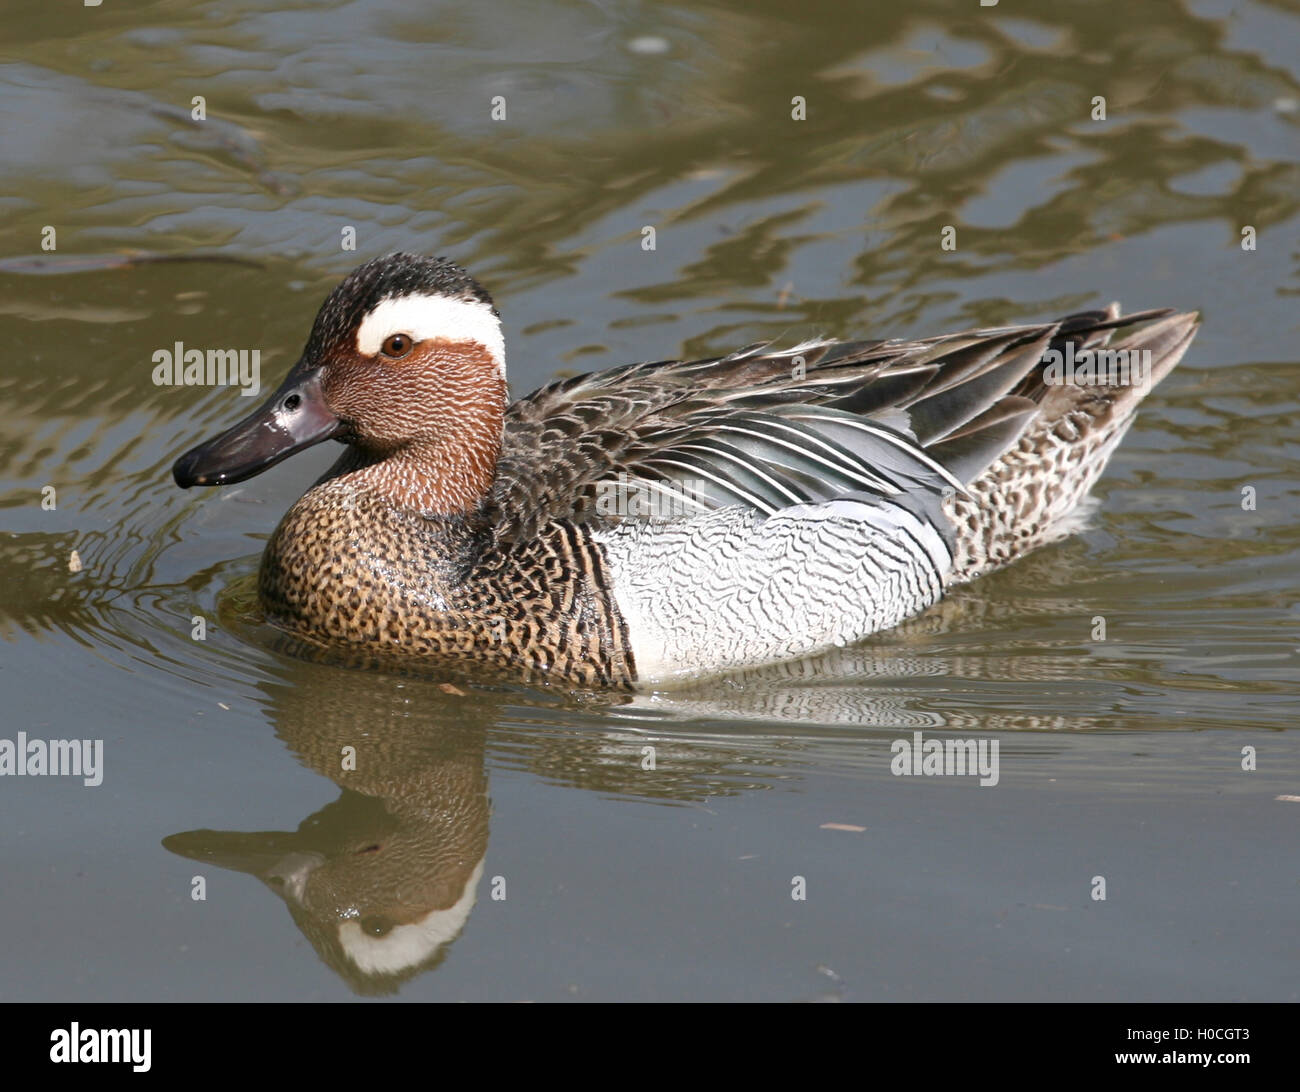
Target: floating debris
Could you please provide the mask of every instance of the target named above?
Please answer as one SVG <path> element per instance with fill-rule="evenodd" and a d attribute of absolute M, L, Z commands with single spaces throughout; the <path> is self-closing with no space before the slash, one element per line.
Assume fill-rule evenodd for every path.
<path fill-rule="evenodd" d="M 818 829 L 851 832 L 864 832 L 867 828 L 861 826 L 848 824 L 834 823 L 822 823 Z"/>
<path fill-rule="evenodd" d="M 70 554 L 68 562 L 68 572 L 75 573 L 82 571 L 83 565 L 81 559 L 77 550 L 73 549 Z"/>
<path fill-rule="evenodd" d="M 642 35 L 630 39 L 626 44 L 627 49 L 633 53 L 641 55 L 661 55 L 670 51 L 670 43 L 665 37 L 654 35 Z"/>

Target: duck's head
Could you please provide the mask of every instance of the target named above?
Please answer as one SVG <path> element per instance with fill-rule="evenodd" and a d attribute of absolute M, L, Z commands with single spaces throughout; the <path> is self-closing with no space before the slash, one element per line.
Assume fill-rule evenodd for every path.
<path fill-rule="evenodd" d="M 471 478 L 451 508 L 466 507 L 486 490 L 494 472 L 507 396 L 503 332 L 490 296 L 470 275 L 447 259 L 393 253 L 360 266 L 335 288 L 319 311 L 301 357 L 272 396 L 258 410 L 222 434 L 186 452 L 174 463 L 173 476 L 180 487 L 229 484 L 250 478 L 296 452 L 331 438 L 352 445 L 375 461 L 393 460 L 396 477 Z"/>

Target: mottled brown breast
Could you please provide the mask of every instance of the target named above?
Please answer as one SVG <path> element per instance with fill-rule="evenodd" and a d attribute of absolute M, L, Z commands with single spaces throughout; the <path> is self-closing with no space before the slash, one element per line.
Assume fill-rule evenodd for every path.
<path fill-rule="evenodd" d="M 269 541 L 261 566 L 259 591 L 270 620 L 310 639 L 362 647 L 400 656 L 510 670 L 525 679 L 551 679 L 577 685 L 628 686 L 636 679 L 625 627 L 610 591 L 605 556 L 584 528 L 563 520 L 547 523 L 527 542 L 499 543 L 488 529 L 462 517 L 431 517 L 391 506 L 391 502 L 334 482 L 321 483 L 292 506 Z"/>

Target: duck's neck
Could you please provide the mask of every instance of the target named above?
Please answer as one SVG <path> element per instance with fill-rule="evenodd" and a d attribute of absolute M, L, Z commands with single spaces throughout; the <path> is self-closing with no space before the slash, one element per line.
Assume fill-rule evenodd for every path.
<path fill-rule="evenodd" d="M 502 440 L 500 415 L 493 428 L 490 422 L 480 422 L 478 427 L 424 442 L 413 442 L 385 454 L 350 448 L 326 476 L 333 485 L 352 486 L 359 492 L 380 496 L 397 507 L 424 514 L 446 516 L 469 515 L 479 510 L 494 484 Z"/>

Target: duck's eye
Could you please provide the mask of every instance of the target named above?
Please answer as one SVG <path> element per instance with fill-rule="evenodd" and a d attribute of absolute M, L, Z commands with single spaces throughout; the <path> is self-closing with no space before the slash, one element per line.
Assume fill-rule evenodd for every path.
<path fill-rule="evenodd" d="M 412 349 L 413 341 L 411 337 L 402 333 L 398 333 L 389 336 L 382 344 L 381 349 L 384 355 L 393 358 L 399 358 L 404 356 Z"/>

